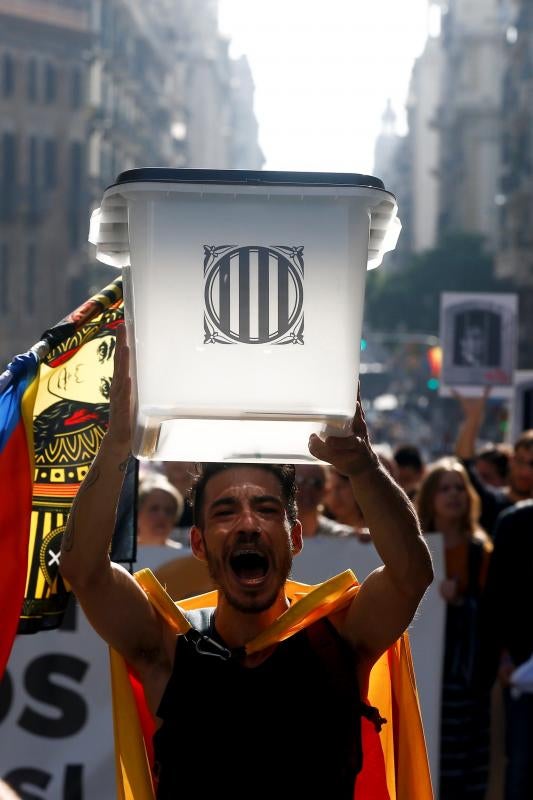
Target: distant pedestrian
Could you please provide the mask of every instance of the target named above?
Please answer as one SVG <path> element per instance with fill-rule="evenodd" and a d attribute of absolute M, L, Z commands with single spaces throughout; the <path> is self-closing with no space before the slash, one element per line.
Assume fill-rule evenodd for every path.
<path fill-rule="evenodd" d="M 416 445 L 406 444 L 397 447 L 394 452 L 394 459 L 396 463 L 398 471 L 398 482 L 402 487 L 410 499 L 414 500 L 424 475 L 425 467 L 424 460 L 420 451 Z"/>

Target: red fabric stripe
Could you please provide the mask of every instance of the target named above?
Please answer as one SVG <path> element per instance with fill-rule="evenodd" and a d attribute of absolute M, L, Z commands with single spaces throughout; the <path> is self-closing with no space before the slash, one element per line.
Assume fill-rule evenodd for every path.
<path fill-rule="evenodd" d="M 357 778 L 354 796 L 355 800 L 390 800 L 390 795 L 387 786 L 384 756 L 379 737 L 372 722 L 363 717 L 361 721 L 362 729 L 363 767 Z"/>
<path fill-rule="evenodd" d="M 154 757 L 153 738 L 156 728 L 155 720 L 148 707 L 146 701 L 143 687 L 133 668 L 126 662 L 125 662 L 129 678 L 133 693 L 147 753 L 153 781 L 156 787 L 157 783 L 154 773 Z"/>
<path fill-rule="evenodd" d="M 0 490 L 4 493 L 0 498 L 0 606 L 2 618 L 0 641 L 0 680 L 4 673 L 18 627 L 19 617 L 23 601 L 26 581 L 32 494 L 31 470 L 25 430 L 20 419 L 0 455 Z"/>

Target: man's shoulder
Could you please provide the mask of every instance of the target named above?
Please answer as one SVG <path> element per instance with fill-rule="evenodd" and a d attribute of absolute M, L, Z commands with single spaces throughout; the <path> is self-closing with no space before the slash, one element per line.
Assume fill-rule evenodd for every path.
<path fill-rule="evenodd" d="M 518 525 L 533 520 L 533 499 L 529 499 L 512 504 L 509 500 L 511 504 L 500 513 L 497 521 L 499 525 L 503 522 L 514 525 Z"/>
<path fill-rule="evenodd" d="M 500 513 L 497 518 L 494 530 L 494 555 L 498 559 L 505 557 L 528 563 L 528 554 L 533 554 L 533 499 L 514 504 Z"/>

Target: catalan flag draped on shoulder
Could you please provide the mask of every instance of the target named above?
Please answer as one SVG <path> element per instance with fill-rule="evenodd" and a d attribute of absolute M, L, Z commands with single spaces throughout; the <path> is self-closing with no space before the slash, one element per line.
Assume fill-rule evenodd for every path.
<path fill-rule="evenodd" d="M 408 635 L 404 633 L 400 639 L 380 657 L 371 671 L 368 698 L 370 704 L 376 706 L 387 721 L 379 734 L 368 720 L 362 719 L 363 768 L 357 777 L 354 800 L 433 800 L 431 779 Z M 116 651 L 110 650 L 117 793 L 118 800 L 154 800 L 156 781 L 152 773 L 153 761 L 152 739 L 156 726 L 145 700 L 143 689 L 134 672 Z M 292 600 L 291 607 L 245 647 L 248 653 L 256 652 L 285 639 L 319 619 L 343 608 L 357 593 L 359 584 L 350 569 L 317 586 L 288 581 L 286 585 L 287 596 Z M 155 609 L 178 634 L 186 634 L 191 625 L 182 611 L 217 606 L 217 591 L 174 603 L 150 570 L 144 569 L 134 575 Z M 327 734 L 317 728 L 304 734 L 319 737 Z M 215 733 L 206 727 L 204 746 Z"/>
<path fill-rule="evenodd" d="M 122 282 L 120 277 L 44 333 L 40 341 L 25 354 L 14 359 L 0 380 L 0 511 L 0 607 L 8 613 L 0 637 L 0 677 L 3 673 L 16 631 L 26 633 L 57 627 L 63 618 L 69 594 L 58 572 L 60 543 L 72 501 L 95 456 L 107 426 L 110 381 L 112 377 L 116 327 L 123 323 Z M 116 560 L 132 561 L 134 557 L 133 524 L 129 541 L 120 543 L 121 552 L 113 554 Z"/>

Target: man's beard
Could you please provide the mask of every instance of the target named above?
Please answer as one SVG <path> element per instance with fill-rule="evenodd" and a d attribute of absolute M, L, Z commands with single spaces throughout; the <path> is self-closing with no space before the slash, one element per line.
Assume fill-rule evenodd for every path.
<path fill-rule="evenodd" d="M 250 597 L 243 601 L 237 597 L 226 587 L 222 585 L 224 569 L 231 570 L 229 563 L 225 568 L 222 560 L 212 555 L 207 546 L 204 539 L 204 543 L 208 572 L 217 589 L 224 597 L 229 605 L 236 610 L 242 613 L 256 614 L 267 610 L 272 607 L 291 572 L 293 559 L 291 543 L 287 540 L 287 548 L 283 553 L 280 565 L 272 565 L 271 569 L 277 573 L 278 579 L 275 583 L 271 593 L 263 599 Z"/>

